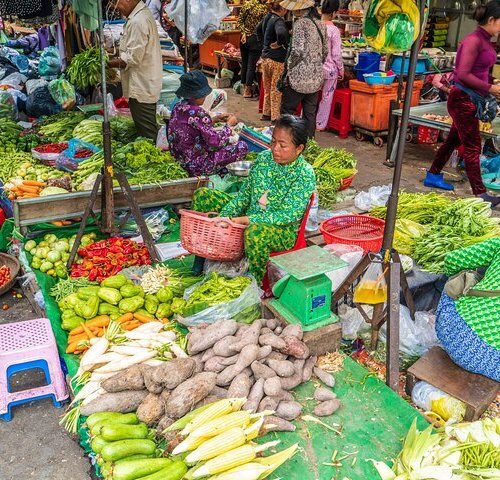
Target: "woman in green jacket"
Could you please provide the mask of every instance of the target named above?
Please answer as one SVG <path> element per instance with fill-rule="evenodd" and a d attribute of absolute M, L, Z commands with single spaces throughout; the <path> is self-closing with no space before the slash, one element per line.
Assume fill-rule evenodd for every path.
<path fill-rule="evenodd" d="M 243 187 L 237 195 L 233 197 L 226 193 L 208 188 L 201 188 L 194 193 L 193 210 L 204 212 L 220 212 L 220 216 L 231 218 L 234 222 L 247 226 L 245 233 L 245 250 L 249 263 L 249 270 L 259 282 L 263 279 L 271 252 L 292 249 L 297 237 L 298 226 L 303 216 L 310 198 L 316 187 L 314 171 L 302 155 L 308 137 L 307 124 L 303 119 L 289 115 L 284 115 L 277 121 L 273 133 L 271 149 L 263 152 L 258 156 Z M 200 260 L 194 268 L 200 270 Z"/>

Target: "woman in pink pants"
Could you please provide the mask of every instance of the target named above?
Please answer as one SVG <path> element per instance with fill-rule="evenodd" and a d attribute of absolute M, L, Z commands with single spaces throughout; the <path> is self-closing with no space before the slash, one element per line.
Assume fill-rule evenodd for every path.
<path fill-rule="evenodd" d="M 324 0 L 322 4 L 322 22 L 326 25 L 327 33 L 328 55 L 323 66 L 324 76 L 325 80 L 322 91 L 322 98 L 318 110 L 316 124 L 317 130 L 325 130 L 329 119 L 333 96 L 338 80 L 343 78 L 344 72 L 341 49 L 341 36 L 337 27 L 333 24 L 332 20 L 335 13 L 339 8 L 339 0 Z"/>

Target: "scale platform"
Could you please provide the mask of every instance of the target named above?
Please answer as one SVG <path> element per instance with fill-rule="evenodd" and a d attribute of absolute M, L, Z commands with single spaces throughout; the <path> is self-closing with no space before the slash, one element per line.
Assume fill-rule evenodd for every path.
<path fill-rule="evenodd" d="M 304 331 L 309 331 L 338 321 L 338 317 L 331 312 L 331 280 L 324 274 L 344 267 L 348 264 L 334 255 L 317 246 L 313 246 L 274 257 L 269 260 L 288 274 L 276 283 L 273 288 L 274 299 L 270 303 L 276 311 L 290 323 L 301 325 Z"/>

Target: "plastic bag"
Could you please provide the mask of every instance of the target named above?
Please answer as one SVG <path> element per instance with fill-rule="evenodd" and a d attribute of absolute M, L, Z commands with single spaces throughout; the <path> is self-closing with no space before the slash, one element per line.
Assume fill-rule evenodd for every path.
<path fill-rule="evenodd" d="M 13 96 L 7 91 L 0 91 L 0 118 L 8 118 L 13 120 L 17 120 L 17 107 L 16 102 Z"/>
<path fill-rule="evenodd" d="M 57 158 L 55 165 L 58 169 L 72 172 L 77 170 L 79 163 L 87 159 L 95 153 L 99 152 L 101 149 L 93 144 L 77 139 L 72 139 L 68 142 L 68 146 Z"/>
<path fill-rule="evenodd" d="M 61 70 L 62 64 L 59 52 L 57 48 L 53 46 L 50 46 L 44 49 L 40 57 L 38 68 L 38 72 L 41 77 L 47 77 L 52 78 L 56 77 L 60 74 Z"/>
<path fill-rule="evenodd" d="M 416 312 L 414 322 L 411 318 L 409 309 L 405 306 L 401 304 L 400 309 L 400 328 L 399 351 L 404 354 L 411 356 L 415 356 L 420 357 L 430 348 L 439 344 L 435 331 L 435 316 L 427 312 Z M 385 342 L 387 327 L 385 323 L 380 330 L 380 339 Z"/>
<path fill-rule="evenodd" d="M 202 107 L 207 111 L 210 112 L 215 109 L 223 105 L 227 100 L 227 94 L 224 90 L 216 89 L 212 89 L 212 91 L 206 98 Z"/>
<path fill-rule="evenodd" d="M 355 287 L 353 301 L 356 303 L 372 305 L 387 302 L 387 285 L 381 263 L 371 263 L 357 286 Z"/>
<path fill-rule="evenodd" d="M 419 381 L 415 385 L 412 391 L 411 397 L 413 402 L 419 407 L 429 412 L 430 411 L 438 415 L 442 420 L 447 421 L 451 419 L 457 422 L 463 421 L 466 409 L 465 404 L 459 400 L 447 394 L 441 390 L 423 381 Z"/>
<path fill-rule="evenodd" d="M 348 265 L 339 269 L 326 273 L 332 282 L 332 292 L 337 289 L 362 258 L 364 253 L 363 248 L 355 245 L 331 244 L 326 246 L 323 248 L 348 263 Z"/>
<path fill-rule="evenodd" d="M 162 125 L 159 130 L 158 133 L 156 143 L 156 147 L 161 150 L 164 151 L 168 151 L 169 149 L 169 145 L 167 131 L 167 127 L 166 125 Z"/>
<path fill-rule="evenodd" d="M 373 207 L 384 206 L 387 202 L 393 185 L 386 185 L 384 186 L 375 186 L 368 189 L 368 191 L 363 191 L 357 194 L 354 200 L 355 207 L 362 211 L 370 211 Z"/>
<path fill-rule="evenodd" d="M 143 213 L 143 218 L 150 233 L 155 241 L 159 239 L 168 228 L 168 223 L 170 218 L 168 210 L 161 208 L 157 208 Z M 140 234 L 139 228 L 133 216 L 123 225 L 120 233 L 125 236 L 134 236 Z M 117 216 L 117 220 L 121 221 L 128 212 L 122 212 Z"/>
<path fill-rule="evenodd" d="M 20 73 L 14 72 L 16 73 L 12 73 L 1 80 L 1 85 L 7 85 L 11 87 L 16 89 L 21 90 L 23 85 L 25 84 L 27 80 L 26 76 Z"/>
<path fill-rule="evenodd" d="M 222 19 L 228 16 L 230 12 L 225 0 L 200 0 L 196 2 L 188 2 L 188 19 L 189 17 L 187 36 L 190 42 L 196 44 L 201 44 L 219 28 Z M 173 20 L 180 31 L 184 34 L 185 20 L 185 0 L 173 0 L 166 8 L 167 15 Z"/>
<path fill-rule="evenodd" d="M 31 80 L 27 80 L 26 85 L 25 83 L 26 93 L 29 95 L 33 93 L 37 88 L 47 87 L 48 83 L 47 80 L 43 79 L 29 79 Z"/>
<path fill-rule="evenodd" d="M 26 103 L 26 112 L 28 116 L 38 118 L 44 116 L 49 116 L 61 112 L 61 106 L 56 103 L 52 97 L 47 86 L 36 88 L 29 96 Z"/>
<path fill-rule="evenodd" d="M 67 105 L 76 101 L 75 89 L 71 83 L 64 79 L 57 79 L 49 82 L 48 87 L 50 93 L 52 97 L 59 105 L 63 106 Z"/>
<path fill-rule="evenodd" d="M 203 323 L 212 323 L 222 319 L 232 319 L 244 323 L 250 323 L 261 316 L 260 298 L 262 293 L 255 279 L 253 277 L 249 286 L 245 289 L 239 297 L 228 302 L 217 304 L 193 315 L 188 317 L 177 316 L 176 320 L 188 327 L 197 325 Z M 184 299 L 187 300 L 192 292 L 199 284 L 199 283 L 187 289 L 184 294 Z"/>
<path fill-rule="evenodd" d="M 170 71 L 164 71 L 162 79 L 162 87 L 161 89 L 159 103 L 165 105 L 170 105 L 176 97 L 176 92 L 180 85 L 180 74 L 176 72 Z"/>
<path fill-rule="evenodd" d="M 0 56 L 6 59 L 13 65 L 22 73 L 27 73 L 29 69 L 29 61 L 26 56 L 21 54 L 14 49 L 4 46 L 0 48 Z"/>
<path fill-rule="evenodd" d="M 342 330 L 342 338 L 350 340 L 355 340 L 364 332 L 370 331 L 371 325 L 365 321 L 363 317 L 357 308 L 350 307 L 345 304 L 341 304 L 338 309 L 338 314 L 341 322 Z M 373 312 L 373 307 L 365 305 L 361 307 L 370 318 Z"/>
<path fill-rule="evenodd" d="M 247 258 L 243 257 L 241 260 L 232 262 L 222 262 L 218 261 L 206 260 L 204 268 L 204 273 L 217 272 L 217 273 L 232 277 L 245 275 L 248 271 L 249 263 Z"/>
<path fill-rule="evenodd" d="M 413 43 L 419 37 L 420 16 L 420 12 L 413 0 L 373 0 L 370 5 L 366 14 L 363 28 L 363 32 L 366 39 L 367 43 L 377 51 L 383 53 L 391 53 L 404 52 L 410 49 Z"/>

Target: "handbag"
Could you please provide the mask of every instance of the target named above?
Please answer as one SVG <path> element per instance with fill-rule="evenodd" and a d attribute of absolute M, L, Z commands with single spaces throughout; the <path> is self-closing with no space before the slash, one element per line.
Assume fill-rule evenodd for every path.
<path fill-rule="evenodd" d="M 458 299 L 465 296 L 486 297 L 495 297 L 500 296 L 500 290 L 479 290 L 474 288 L 477 283 L 483 278 L 476 270 L 464 270 L 449 278 L 444 287 L 444 290 L 447 295 L 454 300 Z"/>
<path fill-rule="evenodd" d="M 456 81 L 455 86 L 469 96 L 476 107 L 476 118 L 483 122 L 487 123 L 491 123 L 495 119 L 497 115 L 498 105 L 496 98 L 490 94 L 483 96 L 473 90 L 465 87 L 457 82 Z"/>

